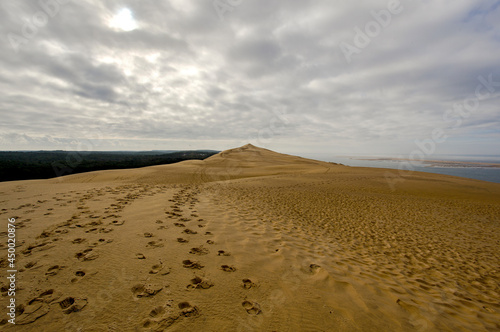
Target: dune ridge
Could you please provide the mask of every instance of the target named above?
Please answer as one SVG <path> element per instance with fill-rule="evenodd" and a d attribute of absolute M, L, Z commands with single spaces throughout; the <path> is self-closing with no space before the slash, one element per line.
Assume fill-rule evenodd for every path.
<path fill-rule="evenodd" d="M 21 181 L 0 184 L 1 217 L 17 219 L 18 313 L 16 327 L 2 320 L 1 330 L 44 331 L 420 331 L 494 331 L 500 329 L 500 184 L 417 172 L 411 173 L 393 190 L 385 183 L 384 170 L 350 167 L 282 154 L 250 145 L 224 151 L 205 160 L 128 170 L 104 171 L 73 175 L 51 180 Z M 0 232 L 0 269 L 6 270 L 6 232 Z M 2 281 L 1 308 L 7 305 L 5 291 L 6 282 Z"/>

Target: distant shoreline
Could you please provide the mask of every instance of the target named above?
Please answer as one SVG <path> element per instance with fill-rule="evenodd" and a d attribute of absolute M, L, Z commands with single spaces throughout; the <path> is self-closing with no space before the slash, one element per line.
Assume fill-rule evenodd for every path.
<path fill-rule="evenodd" d="M 430 167 L 437 167 L 472 168 L 500 168 L 500 163 L 480 162 L 471 162 L 457 161 L 435 160 L 421 160 L 402 158 L 376 157 L 360 157 L 344 156 L 342 157 L 356 160 L 375 161 L 416 161 Z"/>

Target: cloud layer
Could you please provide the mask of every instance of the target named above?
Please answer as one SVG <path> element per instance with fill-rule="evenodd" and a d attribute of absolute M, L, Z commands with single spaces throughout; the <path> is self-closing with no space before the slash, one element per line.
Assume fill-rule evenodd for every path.
<path fill-rule="evenodd" d="M 316 152 L 321 153 L 408 154 L 415 148 L 415 140 L 431 139 L 434 128 L 442 128 L 449 138 L 438 146 L 438 153 L 497 154 L 500 149 L 500 9 L 498 1 L 394 1 L 306 1 L 232 0 L 118 1 L 20 0 L 0 3 L 0 50 L 0 112 L 1 116 L 0 149 L 60 149 L 131 150 L 205 148 L 224 149 L 250 142 L 289 153 Z M 482 98 L 474 100 L 480 77 L 490 83 L 480 89 Z M 476 104 L 468 111 L 459 105 L 467 100 Z M 345 45 L 353 52 L 346 57 Z"/>

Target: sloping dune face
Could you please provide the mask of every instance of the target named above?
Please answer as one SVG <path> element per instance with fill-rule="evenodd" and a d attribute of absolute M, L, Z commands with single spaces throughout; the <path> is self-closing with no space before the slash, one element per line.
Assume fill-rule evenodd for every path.
<path fill-rule="evenodd" d="M 452 177 L 410 172 L 393 189 L 385 182 L 384 170 L 349 167 L 285 155 L 250 145 L 222 152 L 205 160 L 139 169 L 85 173 L 52 180 L 0 183 L 0 198 L 3 230 L 0 234 L 1 270 L 7 272 L 7 219 L 16 218 L 16 326 L 2 319 L 0 329 L 7 331 L 454 331 L 494 331 L 500 328 L 500 185 Z M 6 308 L 10 300 L 8 279 L 1 281 L 0 307 Z"/>

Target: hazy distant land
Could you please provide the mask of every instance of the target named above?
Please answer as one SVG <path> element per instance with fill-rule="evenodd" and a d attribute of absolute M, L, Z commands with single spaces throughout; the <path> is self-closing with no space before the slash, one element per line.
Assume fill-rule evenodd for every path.
<path fill-rule="evenodd" d="M 471 167 L 500 168 L 500 163 L 480 162 L 459 161 L 441 160 L 420 160 L 401 158 L 376 157 L 346 157 L 358 160 L 383 161 L 409 161 L 421 163 L 428 166 L 433 167 Z"/>

